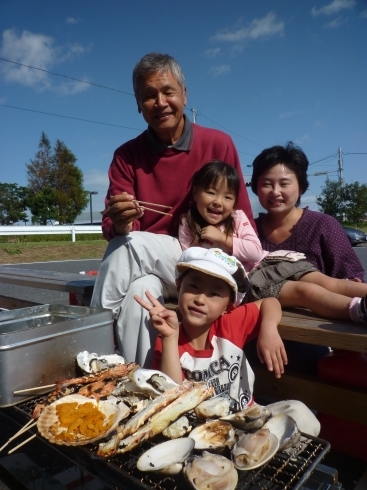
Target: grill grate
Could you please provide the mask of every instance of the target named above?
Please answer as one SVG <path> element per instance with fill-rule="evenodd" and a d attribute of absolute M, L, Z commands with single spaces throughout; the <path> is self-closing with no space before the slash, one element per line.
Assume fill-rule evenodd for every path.
<path fill-rule="evenodd" d="M 298 490 L 305 483 L 317 465 L 324 457 L 330 449 L 330 444 L 325 440 L 303 434 L 300 441 L 296 446 L 277 453 L 268 463 L 253 471 L 239 471 L 237 490 Z M 148 441 L 132 451 L 118 456 L 109 460 L 98 460 L 106 465 L 118 478 L 128 478 L 134 486 L 147 490 L 186 490 L 187 486 L 181 474 L 173 477 L 150 473 L 142 473 L 136 467 L 136 463 L 141 454 L 154 445 L 166 439 L 157 435 L 153 441 Z M 31 416 L 35 405 L 44 401 L 47 397 L 38 397 L 38 398 L 26 401 L 14 407 L 27 416 Z M 96 447 L 81 446 L 77 449 L 87 454 L 91 459 L 97 457 L 94 455 Z M 223 452 L 224 456 L 230 457 L 229 453 Z"/>

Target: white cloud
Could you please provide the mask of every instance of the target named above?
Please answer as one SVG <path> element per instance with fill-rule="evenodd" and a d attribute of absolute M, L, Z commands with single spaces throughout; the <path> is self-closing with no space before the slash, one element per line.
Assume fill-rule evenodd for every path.
<path fill-rule="evenodd" d="M 366 19 L 367 19 L 367 9 L 365 10 L 360 13 L 360 17 Z"/>
<path fill-rule="evenodd" d="M 213 76 L 220 76 L 225 74 L 229 72 L 230 70 L 230 66 L 226 64 L 222 65 L 216 66 L 212 66 L 209 70 L 209 73 Z"/>
<path fill-rule="evenodd" d="M 314 6 L 311 11 L 312 15 L 316 16 L 323 15 L 333 15 L 341 11 L 347 9 L 351 9 L 356 5 L 356 1 L 354 0 L 333 0 L 330 4 L 323 6 L 318 9 Z"/>
<path fill-rule="evenodd" d="M 299 138 L 296 138 L 295 143 L 296 141 L 296 144 L 300 145 L 304 143 L 305 142 L 307 142 L 311 141 L 311 140 L 308 134 L 305 134 Z"/>
<path fill-rule="evenodd" d="M 317 120 L 314 125 L 316 128 L 321 127 L 319 128 L 325 127 L 324 122 L 319 120 Z"/>
<path fill-rule="evenodd" d="M 232 30 L 224 29 L 217 32 L 212 40 L 228 42 L 242 42 L 248 40 L 256 40 L 268 38 L 277 35 L 283 35 L 284 31 L 284 22 L 277 19 L 275 12 L 269 12 L 266 16 L 260 19 L 255 19 L 246 27 L 236 28 Z"/>
<path fill-rule="evenodd" d="M 107 193 L 109 182 L 108 175 L 106 171 L 103 172 L 97 169 L 92 169 L 84 174 L 84 187 L 93 190 L 98 190 L 96 191 L 102 190 L 104 195 Z"/>
<path fill-rule="evenodd" d="M 69 24 L 77 24 L 79 22 L 76 18 L 72 17 L 68 17 L 66 20 L 66 23 Z"/>
<path fill-rule="evenodd" d="M 204 50 L 204 55 L 209 58 L 214 58 L 220 54 L 221 50 L 221 48 L 217 47 L 218 48 L 209 49 L 205 51 Z"/>
<path fill-rule="evenodd" d="M 18 83 L 41 91 L 46 90 L 50 90 L 65 94 L 75 94 L 88 88 L 89 85 L 74 81 L 60 83 L 51 76 L 46 71 L 51 71 L 54 65 L 64 62 L 82 54 L 86 51 L 79 43 L 68 47 L 63 47 L 55 46 L 55 42 L 52 37 L 41 34 L 35 34 L 29 31 L 25 30 L 19 35 L 14 28 L 3 31 L 2 41 L 0 52 L 2 57 L 20 64 L 4 63 L 1 66 L 1 70 L 6 81 Z M 40 69 L 28 68 L 29 65 Z"/>
<path fill-rule="evenodd" d="M 341 16 L 338 17 L 329 22 L 324 24 L 323 27 L 326 28 L 337 28 L 339 27 L 347 22 L 347 18 L 344 18 Z"/>
<path fill-rule="evenodd" d="M 277 117 L 280 119 L 282 119 L 290 117 L 296 114 L 296 111 L 291 111 L 283 113 L 282 113 Z"/>

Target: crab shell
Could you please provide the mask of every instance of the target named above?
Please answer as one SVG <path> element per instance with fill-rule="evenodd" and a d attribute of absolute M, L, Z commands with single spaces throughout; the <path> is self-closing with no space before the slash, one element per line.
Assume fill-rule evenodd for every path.
<path fill-rule="evenodd" d="M 187 481 L 194 490 L 209 490 L 213 489 L 228 490 L 233 490 L 236 488 L 238 480 L 238 474 L 232 462 L 228 459 L 220 455 L 214 454 L 204 451 L 200 457 L 195 457 L 184 467 L 184 475 Z"/>
<path fill-rule="evenodd" d="M 159 472 L 165 474 L 176 474 L 180 472 L 183 466 L 183 462 L 190 456 L 194 448 L 195 443 L 193 439 L 187 438 L 180 438 L 176 439 L 173 439 L 154 446 L 142 454 L 137 461 L 137 468 L 143 472 Z"/>
<path fill-rule="evenodd" d="M 37 427 L 40 434 L 51 442 L 60 445 L 65 445 L 74 446 L 88 444 L 103 438 L 115 429 L 121 420 L 129 415 L 130 409 L 124 403 L 120 402 L 114 397 L 110 397 L 103 401 L 85 397 L 77 394 L 73 394 L 59 399 L 50 405 L 45 407 L 40 416 L 37 422 Z M 112 415 L 112 425 L 108 426 L 104 431 L 102 427 L 102 431 L 96 436 L 91 438 L 86 437 L 81 434 L 75 434 L 75 440 L 71 441 L 56 438 L 56 436 L 64 431 L 66 427 L 57 427 L 59 420 L 56 407 L 61 404 L 74 403 L 76 402 L 78 405 L 91 404 L 98 408 L 105 416 L 105 421 L 108 421 Z"/>

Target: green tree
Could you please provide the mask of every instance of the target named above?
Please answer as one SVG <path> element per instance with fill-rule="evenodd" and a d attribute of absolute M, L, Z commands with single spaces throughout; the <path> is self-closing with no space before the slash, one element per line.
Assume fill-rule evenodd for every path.
<path fill-rule="evenodd" d="M 31 163 L 27 165 L 28 180 L 31 193 L 30 206 L 33 216 L 32 221 L 36 223 L 47 223 L 53 220 L 57 220 L 61 224 L 69 224 L 73 223 L 75 219 L 88 204 L 89 194 L 83 187 L 83 175 L 81 171 L 75 164 L 77 160 L 75 156 L 66 146 L 63 142 L 57 140 L 53 149 L 51 147 L 50 142 L 46 135 L 42 132 L 39 145 L 39 149 Z"/>
<path fill-rule="evenodd" d="M 55 203 L 56 202 L 55 191 L 49 187 L 47 187 L 37 193 L 32 194 L 29 199 L 29 206 L 32 212 L 32 223 L 36 225 L 44 225 L 52 224 L 57 218 L 57 209 Z"/>
<path fill-rule="evenodd" d="M 341 221 L 343 220 L 343 216 L 346 210 L 344 199 L 344 193 L 343 189 L 341 185 L 338 181 L 332 181 L 327 177 L 325 185 L 322 189 L 321 194 L 317 199 L 317 203 L 323 213 L 330 215 Z"/>
<path fill-rule="evenodd" d="M 362 222 L 365 217 L 367 213 L 367 184 L 360 184 L 357 182 L 345 185 L 345 190 L 346 210 L 345 212 L 347 221 L 353 223 L 357 224 Z"/>
<path fill-rule="evenodd" d="M 29 220 L 25 211 L 28 205 L 28 188 L 19 186 L 15 184 L 0 183 L 0 225 L 10 225 L 22 221 L 27 222 Z"/>

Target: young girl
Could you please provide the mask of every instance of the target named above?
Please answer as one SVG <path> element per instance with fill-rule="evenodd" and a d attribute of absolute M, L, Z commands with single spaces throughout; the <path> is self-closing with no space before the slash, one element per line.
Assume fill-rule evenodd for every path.
<path fill-rule="evenodd" d="M 259 240 L 244 212 L 235 209 L 238 196 L 239 183 L 237 171 L 222 161 L 212 161 L 203 166 L 192 178 L 192 202 L 189 212 L 182 217 L 179 229 L 179 240 L 183 249 L 193 246 L 201 246 L 207 248 L 217 247 L 229 254 L 234 255 L 241 261 L 249 275 L 251 286 L 247 301 L 276 296 L 283 307 L 305 307 L 324 317 L 367 323 L 367 284 L 328 277 L 320 272 L 310 263 L 304 260 L 305 255 L 286 251 L 279 251 L 274 255 L 262 250 Z"/>

